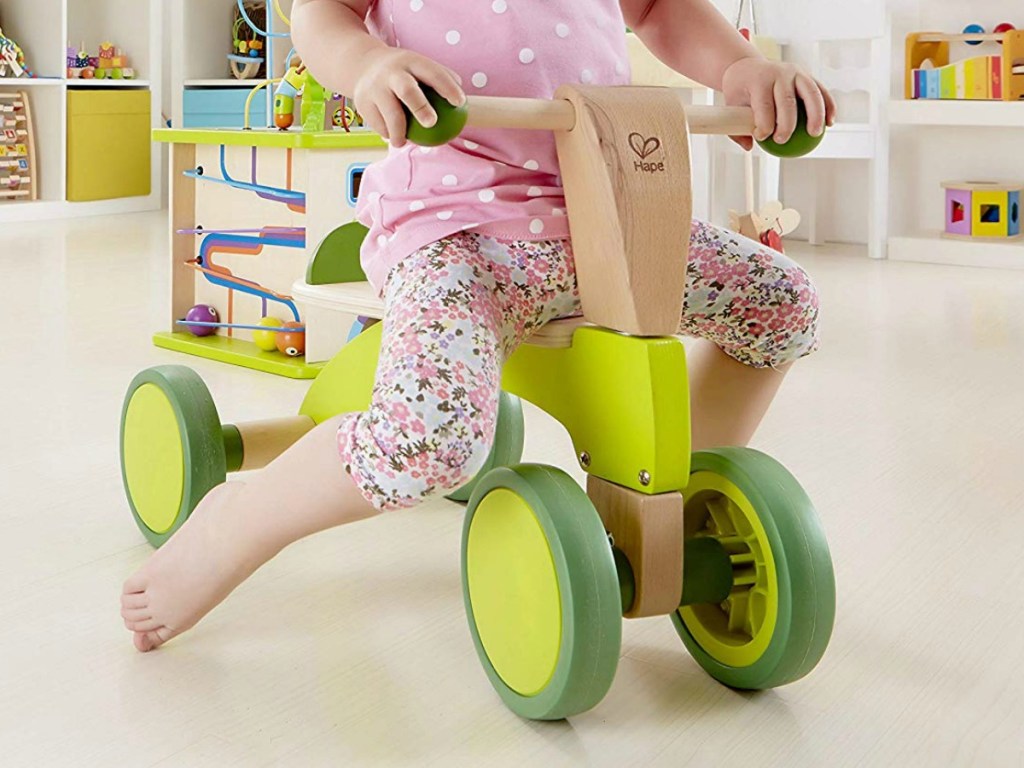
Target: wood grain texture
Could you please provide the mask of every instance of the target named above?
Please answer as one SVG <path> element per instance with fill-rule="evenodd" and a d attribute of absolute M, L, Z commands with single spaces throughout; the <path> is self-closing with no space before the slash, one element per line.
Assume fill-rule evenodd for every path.
<path fill-rule="evenodd" d="M 22 99 L 27 132 L 26 143 L 28 154 L 28 170 L 30 189 L 30 200 L 35 201 L 39 199 L 40 191 L 40 176 L 37 164 L 36 139 L 36 133 L 31 104 L 28 92 L 23 91 L 19 93 Z"/>
<path fill-rule="evenodd" d="M 683 498 L 680 493 L 646 495 L 589 475 L 587 482 L 587 492 L 617 546 L 626 555 L 633 569 L 636 586 L 635 602 L 624 614 L 627 619 L 667 615 L 678 609 L 682 598 L 684 533 Z"/>
<path fill-rule="evenodd" d="M 247 422 L 235 425 L 241 436 L 244 450 L 242 466 L 239 471 L 248 471 L 264 467 L 280 455 L 304 435 L 313 429 L 315 425 L 312 419 L 306 416 L 298 415 L 290 417 Z"/>
<path fill-rule="evenodd" d="M 183 175 L 185 171 L 194 170 L 196 166 L 196 146 L 188 144 L 174 144 L 169 147 L 170 223 L 170 314 L 167 327 L 158 330 L 179 330 L 176 321 L 184 318 L 189 309 L 196 303 L 196 273 L 185 262 L 196 257 L 196 236 L 191 234 L 178 234 L 179 230 L 190 230 L 196 228 L 196 181 Z"/>
<path fill-rule="evenodd" d="M 672 89 L 575 87 L 565 86 L 556 91 L 556 98 L 568 99 L 576 108 L 577 120 L 574 130 L 555 134 L 573 239 L 579 289 L 586 320 L 625 333 L 646 336 L 670 335 L 678 331 L 682 308 L 692 209 L 689 147 L 685 112 L 679 97 Z"/>

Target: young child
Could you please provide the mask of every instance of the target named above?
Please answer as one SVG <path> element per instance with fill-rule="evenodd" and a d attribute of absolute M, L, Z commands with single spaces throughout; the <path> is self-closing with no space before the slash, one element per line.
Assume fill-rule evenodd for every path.
<path fill-rule="evenodd" d="M 625 85 L 631 81 L 623 28 L 628 25 L 659 58 L 674 69 L 724 92 L 728 104 L 753 106 L 758 137 L 787 141 L 797 124 L 797 98 L 807 106 L 809 131 L 818 136 L 833 119 L 834 105 L 825 88 L 794 66 L 766 61 L 704 0 L 294 0 L 293 39 L 305 62 L 327 88 L 352 95 L 366 122 L 392 143 L 388 157 L 366 171 L 357 216 L 371 229 L 361 256 L 368 276 L 387 303 L 381 356 L 370 411 L 336 418 L 319 425 L 267 468 L 212 490 L 176 535 L 124 584 L 121 613 L 139 651 L 149 651 L 190 628 L 259 567 L 287 545 L 309 534 L 394 509 L 413 506 L 429 495 L 453 491 L 472 478 L 486 459 L 494 435 L 502 362 L 544 322 L 579 312 L 572 249 L 553 136 L 548 133 L 471 129 L 450 145 L 429 150 L 406 144 L 403 104 L 426 126 L 437 120 L 418 83 L 427 84 L 456 106 L 469 94 L 550 98 L 561 84 Z M 690 357 L 695 448 L 747 443 L 791 364 L 817 347 L 818 298 L 807 274 L 785 257 L 731 233 L 695 221 L 689 258 L 687 296 L 679 331 L 702 339 Z M 288 494 L 298 476 L 307 492 L 299 503 Z"/>

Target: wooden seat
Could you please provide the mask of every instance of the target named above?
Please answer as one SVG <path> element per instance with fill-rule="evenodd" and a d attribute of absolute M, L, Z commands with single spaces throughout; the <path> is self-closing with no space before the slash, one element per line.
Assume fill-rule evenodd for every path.
<path fill-rule="evenodd" d="M 328 285 L 311 285 L 303 281 L 297 281 L 292 288 L 293 295 L 301 303 L 346 314 L 383 320 L 385 314 L 383 301 L 368 282 L 341 283 Z M 571 317 L 553 321 L 538 330 L 527 342 L 532 345 L 549 348 L 567 348 L 571 346 L 573 335 L 576 329 L 588 323 L 581 317 Z"/>

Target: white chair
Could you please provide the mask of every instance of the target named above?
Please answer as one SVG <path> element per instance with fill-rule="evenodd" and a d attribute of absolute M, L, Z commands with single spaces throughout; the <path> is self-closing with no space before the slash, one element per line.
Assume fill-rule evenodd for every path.
<path fill-rule="evenodd" d="M 891 56 L 888 39 L 881 38 L 835 39 L 819 40 L 814 44 L 812 71 L 835 95 L 840 104 L 840 121 L 828 131 L 820 147 L 811 155 L 800 161 L 799 172 L 809 169 L 811 208 L 803 214 L 809 228 L 808 241 L 816 245 L 824 242 L 820 203 L 826 189 L 826 170 L 833 170 L 832 188 L 841 189 L 841 163 L 856 161 L 869 162 L 868 214 L 866 240 L 871 258 L 885 258 L 888 221 L 888 145 L 880 139 L 884 118 L 884 107 L 889 89 L 889 63 Z M 849 64 L 850 55 L 859 54 L 858 61 Z M 845 100 L 850 108 L 842 107 Z"/>

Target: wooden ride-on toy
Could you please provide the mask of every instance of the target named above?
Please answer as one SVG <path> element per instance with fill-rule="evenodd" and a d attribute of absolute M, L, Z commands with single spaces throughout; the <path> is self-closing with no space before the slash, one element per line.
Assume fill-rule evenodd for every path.
<path fill-rule="evenodd" d="M 835 588 L 829 549 L 814 507 L 799 484 L 776 460 L 745 447 L 691 453 L 685 349 L 674 335 L 681 315 L 691 218 L 688 133 L 752 134 L 754 117 L 748 108 L 684 107 L 680 95 L 671 89 L 563 87 L 553 100 L 470 98 L 467 108 L 453 109 L 430 93 L 441 118 L 424 140 L 439 144 L 456 136 L 464 125 L 556 131 L 585 318 L 551 322 L 511 357 L 505 366 L 498 432 L 488 465 L 474 481 L 462 537 L 462 578 L 467 617 L 479 658 L 493 686 L 511 710 L 529 719 L 559 719 L 585 711 L 599 703 L 611 686 L 620 653 L 621 619 L 669 614 L 683 642 L 700 665 L 720 682 L 738 689 L 767 689 L 797 680 L 814 668 L 828 644 L 834 620 Z M 254 425 L 222 426 L 206 388 L 195 374 L 176 366 L 146 370 L 130 385 L 122 419 L 122 463 L 126 489 L 136 520 L 152 542 L 159 544 L 180 525 L 204 493 L 231 470 L 260 466 L 321 420 L 368 406 L 381 340 L 379 323 L 347 344 L 313 382 L 298 416 Z M 522 425 L 517 397 L 533 402 L 566 426 L 588 480 L 586 492 L 559 468 L 521 463 Z"/>

